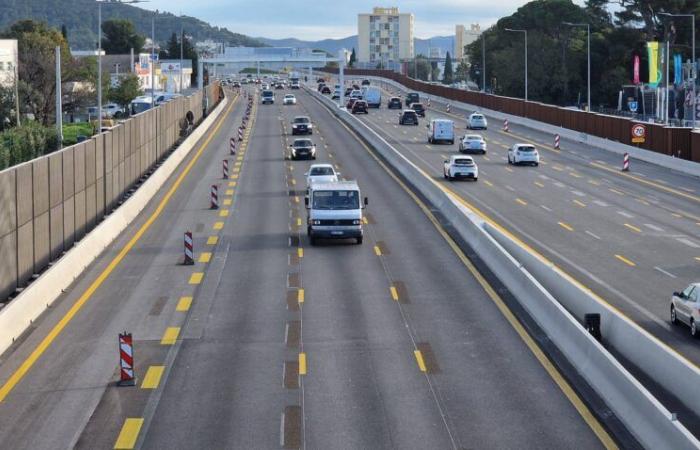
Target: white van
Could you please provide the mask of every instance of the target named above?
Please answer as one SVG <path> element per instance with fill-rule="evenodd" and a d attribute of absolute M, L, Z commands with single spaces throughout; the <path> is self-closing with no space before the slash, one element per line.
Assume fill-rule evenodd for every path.
<path fill-rule="evenodd" d="M 432 144 L 443 142 L 449 143 L 450 145 L 454 144 L 455 137 L 454 130 L 454 121 L 447 119 L 432 119 L 426 127 L 428 128 L 428 142 Z"/>
<path fill-rule="evenodd" d="M 358 244 L 362 244 L 363 240 L 362 218 L 364 209 L 368 203 L 367 198 L 361 203 L 361 194 L 357 182 L 353 181 L 338 181 L 340 182 L 314 183 L 309 186 L 309 195 L 305 199 L 307 214 L 307 232 L 311 245 L 315 245 L 318 238 L 327 239 L 341 239 L 354 238 Z"/>
<path fill-rule="evenodd" d="M 374 86 L 366 86 L 362 88 L 366 88 L 364 95 L 364 99 L 367 103 L 369 108 L 379 108 L 381 105 L 381 92 L 379 88 Z"/>

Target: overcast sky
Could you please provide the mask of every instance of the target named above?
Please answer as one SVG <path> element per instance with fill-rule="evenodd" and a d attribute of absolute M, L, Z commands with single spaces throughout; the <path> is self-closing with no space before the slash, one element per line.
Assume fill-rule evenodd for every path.
<path fill-rule="evenodd" d="M 479 23 L 483 26 L 490 26 L 502 17 L 510 15 L 528 1 L 522 0 L 408 0 L 395 1 L 339 0 L 334 1 L 316 0 L 263 0 L 259 1 L 223 0 L 151 0 L 138 6 L 145 8 L 164 10 L 178 15 L 183 14 L 199 18 L 216 26 L 225 27 L 232 31 L 255 37 L 282 38 L 293 37 L 306 40 L 319 40 L 327 38 L 343 38 L 357 33 L 357 13 L 371 13 L 373 6 L 398 6 L 400 11 L 413 13 L 415 17 L 415 36 L 421 38 L 454 34 L 454 24 Z M 576 3 L 582 4 L 584 0 L 575 0 Z"/>

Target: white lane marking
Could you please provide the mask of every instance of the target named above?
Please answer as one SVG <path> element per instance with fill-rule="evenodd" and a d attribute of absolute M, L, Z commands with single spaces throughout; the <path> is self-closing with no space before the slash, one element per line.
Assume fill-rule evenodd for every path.
<path fill-rule="evenodd" d="M 634 218 L 634 216 L 624 211 L 617 211 L 618 214 L 624 216 L 622 217 L 630 218 Z"/>
<path fill-rule="evenodd" d="M 602 207 L 607 207 L 610 206 L 606 203 L 600 200 L 595 200 L 592 202 Z"/>
<path fill-rule="evenodd" d="M 664 230 L 662 228 L 652 224 L 642 224 L 646 227 L 655 231 L 660 232 L 664 232 Z"/>
<path fill-rule="evenodd" d="M 563 188 L 565 188 L 566 187 L 564 183 L 557 181 L 556 180 L 553 184 L 558 187 Z"/>
<path fill-rule="evenodd" d="M 553 211 L 551 210 L 553 209 L 546 207 L 548 206 L 542 205 L 539 206 L 549 212 Z"/>
<path fill-rule="evenodd" d="M 512 187 L 508 185 L 505 185 L 506 189 L 512 192 L 513 192 L 517 191 Z"/>
<path fill-rule="evenodd" d="M 598 240 L 601 240 L 601 238 L 593 233 L 587 230 L 586 229 L 585 233 L 594 238 Z"/>
<path fill-rule="evenodd" d="M 580 197 L 585 197 L 586 195 L 586 194 L 580 191 L 575 190 L 571 190 L 572 194 L 576 195 Z"/>
<path fill-rule="evenodd" d="M 695 248 L 700 248 L 700 245 L 687 238 L 676 238 L 676 240 L 690 247 Z"/>
<path fill-rule="evenodd" d="M 541 174 L 540 174 L 537 176 L 540 177 L 542 179 L 546 180 L 550 179 L 547 175 Z"/>
<path fill-rule="evenodd" d="M 654 269 L 666 275 L 675 279 L 676 278 L 677 278 L 676 276 L 656 266 L 655 265 Z"/>

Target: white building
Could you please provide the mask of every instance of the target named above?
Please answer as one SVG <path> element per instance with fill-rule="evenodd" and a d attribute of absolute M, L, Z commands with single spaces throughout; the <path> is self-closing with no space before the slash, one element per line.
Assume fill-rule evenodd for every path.
<path fill-rule="evenodd" d="M 0 39 L 0 85 L 5 86 L 13 85 L 15 79 L 18 60 L 18 51 L 17 40 L 13 39 Z"/>
<path fill-rule="evenodd" d="M 470 28 L 469 30 L 465 29 L 464 25 L 456 25 L 455 32 L 455 38 L 454 59 L 460 59 L 464 58 L 464 47 L 472 43 L 478 39 L 481 34 L 480 24 L 471 24 Z"/>
<path fill-rule="evenodd" d="M 375 7 L 372 13 L 364 13 L 358 14 L 358 48 L 356 53 L 358 62 L 374 64 L 381 62 L 386 63 L 414 58 L 414 15 L 409 13 L 399 13 L 398 7 L 383 8 Z"/>

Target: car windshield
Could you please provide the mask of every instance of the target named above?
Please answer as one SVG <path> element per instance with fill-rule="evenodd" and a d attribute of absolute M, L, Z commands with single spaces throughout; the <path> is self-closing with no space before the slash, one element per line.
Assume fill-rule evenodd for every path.
<path fill-rule="evenodd" d="M 534 152 L 535 150 L 536 149 L 532 146 L 519 146 L 518 149 L 519 151 L 524 152 Z"/>
<path fill-rule="evenodd" d="M 482 139 L 481 136 L 475 135 L 468 135 L 464 137 L 466 138 L 464 139 L 471 140 L 478 140 L 480 141 Z"/>
<path fill-rule="evenodd" d="M 298 117 L 294 119 L 294 123 L 300 124 L 304 124 L 309 123 L 309 118 L 305 117 Z"/>
<path fill-rule="evenodd" d="M 409 93 L 407 96 L 408 99 L 411 100 L 417 100 L 419 97 L 419 95 L 415 93 Z"/>
<path fill-rule="evenodd" d="M 359 209 L 359 192 L 354 190 L 336 190 L 332 191 L 316 191 L 313 195 L 313 209 L 330 210 L 346 210 Z"/>
<path fill-rule="evenodd" d="M 311 169 L 310 174 L 312 176 L 325 176 L 334 175 L 334 170 L 330 167 L 316 167 Z"/>
<path fill-rule="evenodd" d="M 472 165 L 473 161 L 474 160 L 468 159 L 455 159 L 454 162 L 455 165 L 460 165 L 467 166 Z"/>
<path fill-rule="evenodd" d="M 404 116 L 409 117 L 415 117 L 415 112 L 413 111 L 406 111 L 408 112 L 404 112 Z"/>
<path fill-rule="evenodd" d="M 265 97 L 272 97 L 274 95 L 272 91 L 263 91 L 263 92 L 262 96 Z"/>
<path fill-rule="evenodd" d="M 285 98 L 288 99 L 293 99 L 294 97 L 294 95 L 288 94 L 290 95 L 286 95 Z"/>
<path fill-rule="evenodd" d="M 293 145 L 295 146 L 293 147 L 311 147 L 313 144 L 311 140 L 295 140 Z"/>

